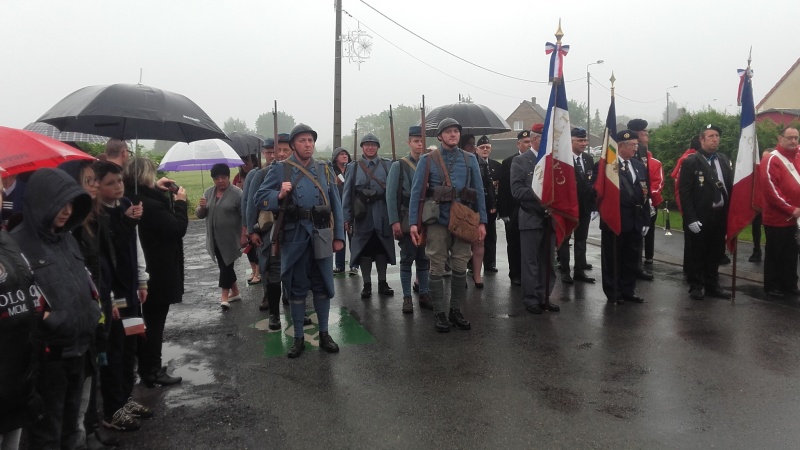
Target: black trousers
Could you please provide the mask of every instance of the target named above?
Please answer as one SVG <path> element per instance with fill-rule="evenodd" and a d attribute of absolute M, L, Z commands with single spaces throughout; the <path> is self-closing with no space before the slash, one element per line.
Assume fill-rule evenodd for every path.
<path fill-rule="evenodd" d="M 138 336 L 125 336 L 122 320 L 112 320 L 109 332 L 107 353 L 108 365 L 100 367 L 100 378 L 104 417 L 110 420 L 115 412 L 124 406 L 132 392 L 135 378 L 134 369 L 136 361 L 136 349 Z"/>
<path fill-rule="evenodd" d="M 647 260 L 652 260 L 654 256 L 655 229 L 655 224 L 657 215 L 650 217 L 649 229 L 648 233 L 644 236 L 644 258 Z"/>
<path fill-rule="evenodd" d="M 762 214 L 758 213 L 754 218 L 751 224 L 753 241 L 754 249 L 760 249 L 761 241 Z"/>
<path fill-rule="evenodd" d="M 634 231 L 621 232 L 619 236 L 615 236 L 611 230 L 601 229 L 601 246 L 602 278 L 603 290 L 607 298 L 611 300 L 624 296 L 630 296 L 635 294 L 637 262 L 640 256 L 642 240 L 640 232 Z"/>
<path fill-rule="evenodd" d="M 53 357 L 51 353 L 40 370 L 36 388 L 43 402 L 44 416 L 42 420 L 30 425 L 27 429 L 30 449 L 41 449 L 76 448 L 85 443 L 79 442 L 80 437 L 79 424 L 79 413 L 84 380 L 85 356 L 69 358 Z"/>
<path fill-rule="evenodd" d="M 485 255 L 484 253 L 483 263 L 484 267 L 496 268 L 496 258 L 497 236 L 496 225 L 497 213 L 487 213 L 486 236 L 484 243 Z"/>
<path fill-rule="evenodd" d="M 517 279 L 521 279 L 521 254 L 520 233 L 518 221 L 518 211 L 511 214 L 509 221 L 505 226 L 508 258 L 509 262 L 509 276 L 512 280 Z"/>
<path fill-rule="evenodd" d="M 687 237 L 690 247 L 685 265 L 687 276 L 690 286 L 690 290 L 701 289 L 719 289 L 719 264 L 725 252 L 726 214 L 722 211 L 710 213 L 708 220 L 703 222 L 700 233 L 693 233 L 688 230 Z"/>
<path fill-rule="evenodd" d="M 574 231 L 573 235 L 564 240 L 558 250 L 558 255 L 560 267 L 560 272 L 569 273 L 570 269 L 570 261 L 569 242 L 574 236 L 574 254 L 575 258 L 574 265 L 574 273 L 577 275 L 585 273 L 585 269 L 587 265 L 586 256 L 586 248 L 589 228 L 591 219 L 590 215 L 580 216 L 578 225 Z"/>
<path fill-rule="evenodd" d="M 797 226 L 793 224 L 792 226 L 782 227 L 764 226 L 766 239 L 764 261 L 764 287 L 765 291 L 779 290 L 784 292 L 788 292 L 798 288 L 797 268 L 798 264 L 798 250 L 796 238 Z"/>
<path fill-rule="evenodd" d="M 170 305 L 168 301 L 159 301 L 149 300 L 142 307 L 142 313 L 146 326 L 145 337 L 139 336 L 137 349 L 138 363 L 138 371 L 140 375 L 144 376 L 160 369 L 161 363 L 164 328 Z"/>
<path fill-rule="evenodd" d="M 215 245 L 214 249 L 215 253 L 215 257 L 217 261 L 220 273 L 219 274 L 219 280 L 218 287 L 225 289 L 230 289 L 236 281 L 237 279 L 234 268 L 234 262 L 226 266 L 219 250 Z"/>

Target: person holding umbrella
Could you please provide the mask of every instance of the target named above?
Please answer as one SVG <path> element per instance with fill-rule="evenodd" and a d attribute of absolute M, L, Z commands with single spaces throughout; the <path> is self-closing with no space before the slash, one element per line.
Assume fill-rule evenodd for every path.
<path fill-rule="evenodd" d="M 142 314 L 146 324 L 145 338 L 140 340 L 138 348 L 138 370 L 142 382 L 149 387 L 171 385 L 181 382 L 181 378 L 168 375 L 166 366 L 162 366 L 162 347 L 165 324 L 170 305 L 181 302 L 184 289 L 184 265 L 183 240 L 188 224 L 186 189 L 177 186 L 173 197 L 156 187 L 156 166 L 153 161 L 142 157 L 134 157 L 133 162 L 127 165 L 124 176 L 126 188 L 126 195 L 133 203 L 140 203 L 144 208 L 138 227 L 138 232 L 149 276 L 147 301 L 142 307 Z"/>
<path fill-rule="evenodd" d="M 223 310 L 229 310 L 231 301 L 239 301 L 241 298 L 233 265 L 237 258 L 241 255 L 240 249 L 247 241 L 244 230 L 241 225 L 241 206 L 242 190 L 230 183 L 230 168 L 221 162 L 211 167 L 210 172 L 214 185 L 206 189 L 195 210 L 196 216 L 200 219 L 206 219 L 206 249 L 212 259 L 217 262 L 220 271 L 219 278 L 219 286 L 221 290 L 221 299 L 220 304 Z"/>

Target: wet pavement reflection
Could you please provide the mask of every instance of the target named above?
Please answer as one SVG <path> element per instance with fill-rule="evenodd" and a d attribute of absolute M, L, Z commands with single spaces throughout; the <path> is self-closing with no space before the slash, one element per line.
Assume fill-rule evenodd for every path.
<path fill-rule="evenodd" d="M 738 282 L 736 300 L 690 301 L 681 269 L 671 258 L 681 254 L 682 235 L 657 236 L 657 256 L 654 282 L 639 282 L 637 293 L 647 300 L 644 304 L 609 305 L 601 292 L 599 246 L 590 244 L 588 258 L 598 283 L 566 285 L 557 280 L 553 301 L 562 306 L 561 312 L 532 316 L 522 308 L 519 288 L 510 285 L 504 255 L 498 254 L 499 274 L 484 274 L 485 290 L 468 289 L 464 312 L 473 330 L 436 334 L 432 313 L 415 308 L 414 315 L 403 315 L 398 266 L 390 266 L 388 280 L 396 296 L 360 299 L 361 276 L 338 276 L 331 311 L 331 334 L 341 346 L 340 354 L 330 355 L 317 349 L 318 330 L 312 302 L 307 305 L 313 324 L 303 328 L 309 347 L 297 361 L 284 357 L 294 336 L 287 310 L 281 309 L 282 330 L 272 332 L 266 328 L 267 313 L 257 311 L 263 286 L 245 286 L 248 265 L 244 257 L 236 263 L 243 299 L 224 312 L 218 307 L 217 268 L 205 252 L 203 222 L 192 222 L 185 240 L 187 273 L 185 301 L 172 307 L 167 324 L 163 362 L 184 381 L 176 387 L 148 389 L 137 385 L 135 397 L 156 410 L 156 418 L 145 422 L 141 431 L 122 435 L 125 448 L 703 448 L 796 448 L 800 439 L 796 418 L 800 416 L 800 299 L 766 300 L 758 280 L 761 266 L 746 262 L 747 250 L 740 253 L 741 270 L 749 274 Z M 498 250 L 506 248 L 500 225 Z M 730 277 L 723 276 L 723 285 L 730 287 Z"/>

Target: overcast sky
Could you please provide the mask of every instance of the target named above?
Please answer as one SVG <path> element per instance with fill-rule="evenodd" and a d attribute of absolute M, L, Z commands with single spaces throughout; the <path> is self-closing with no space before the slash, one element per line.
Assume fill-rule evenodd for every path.
<path fill-rule="evenodd" d="M 793 24 L 800 9 L 796 0 L 774 0 L 766 3 L 713 0 L 633 1 L 521 1 L 367 0 L 373 7 L 437 45 L 473 63 L 504 74 L 541 83 L 514 80 L 482 70 L 446 54 L 406 32 L 358 0 L 344 0 L 343 33 L 360 28 L 373 37 L 370 58 L 360 65 L 343 62 L 343 135 L 348 133 L 357 117 L 386 110 L 390 104 L 418 105 L 424 93 L 429 108 L 456 102 L 461 93 L 507 117 L 523 99 L 534 97 L 544 106 L 548 98 L 546 42 L 553 41 L 559 18 L 570 50 L 564 65 L 568 98 L 584 103 L 587 99 L 586 64 L 602 59 L 606 63 L 592 66 L 591 108 L 605 117 L 609 102 L 608 80 L 613 70 L 617 80 L 617 113 L 660 121 L 666 102 L 666 87 L 678 105 L 691 111 L 707 106 L 736 113 L 737 68 L 745 68 L 749 47 L 753 46 L 754 91 L 756 104 L 800 56 L 800 45 Z M 221 126 L 228 117 L 239 117 L 253 128 L 258 114 L 271 111 L 273 104 L 319 131 L 321 147 L 332 140 L 335 13 L 333 0 L 145 0 L 127 1 L 105 0 L 0 0 L 0 125 L 22 128 L 68 94 L 84 86 L 138 82 L 141 67 L 144 84 L 176 92 L 191 98 Z"/>

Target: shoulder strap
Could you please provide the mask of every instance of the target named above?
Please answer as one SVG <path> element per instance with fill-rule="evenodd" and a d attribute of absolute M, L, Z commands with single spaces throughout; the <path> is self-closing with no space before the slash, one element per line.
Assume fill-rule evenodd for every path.
<path fill-rule="evenodd" d="M 412 170 L 416 170 L 416 164 L 412 161 L 406 156 L 401 158 L 400 161 L 405 162 L 408 167 Z"/>
<path fill-rule="evenodd" d="M 318 180 L 305 168 L 298 164 L 288 159 L 283 162 L 297 168 L 301 173 L 301 175 L 305 175 L 316 186 L 323 198 L 324 206 L 329 204 L 327 195 L 326 194 Z M 299 176 L 293 183 L 293 186 L 301 177 Z"/>
<path fill-rule="evenodd" d="M 385 185 L 382 181 L 375 177 L 373 173 L 368 168 L 364 163 L 363 160 L 359 160 L 358 163 L 361 167 L 363 171 L 383 189 L 385 189 Z M 388 170 L 384 172 L 388 173 Z M 385 171 L 385 166 L 384 169 Z"/>
<path fill-rule="evenodd" d="M 785 156 L 781 154 L 777 151 L 772 151 L 771 155 L 779 159 L 783 163 L 794 179 L 800 185 L 800 175 L 792 163 Z"/>
<path fill-rule="evenodd" d="M 430 155 L 434 158 L 438 168 L 442 172 L 442 176 L 444 180 L 444 185 L 450 187 L 448 186 L 452 186 L 450 177 L 449 172 L 445 169 L 443 160 L 441 155 L 441 151 L 437 149 L 431 152 Z"/>

